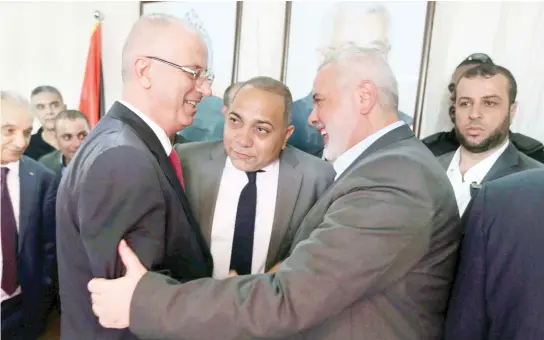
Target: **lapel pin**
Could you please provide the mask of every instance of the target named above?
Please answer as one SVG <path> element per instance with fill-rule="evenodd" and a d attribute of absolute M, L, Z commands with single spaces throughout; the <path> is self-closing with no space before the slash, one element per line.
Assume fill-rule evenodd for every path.
<path fill-rule="evenodd" d="M 30 176 L 34 176 L 34 173 L 33 172 L 29 172 L 29 174 Z"/>

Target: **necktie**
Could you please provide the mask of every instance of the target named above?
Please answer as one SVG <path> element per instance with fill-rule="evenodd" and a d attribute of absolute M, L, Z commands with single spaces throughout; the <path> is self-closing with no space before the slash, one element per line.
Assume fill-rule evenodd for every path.
<path fill-rule="evenodd" d="M 230 270 L 234 270 L 240 275 L 251 274 L 254 232 L 256 213 L 257 197 L 256 176 L 257 172 L 247 172 L 248 182 L 241 192 L 238 204 L 235 225 L 230 266 Z"/>
<path fill-rule="evenodd" d="M 17 227 L 13 207 L 7 185 L 7 174 L 9 170 L 7 167 L 1 167 L 1 207 L 2 211 L 1 222 L 1 240 L 3 261 L 1 287 L 8 295 L 12 295 L 18 287 L 17 266 Z"/>
<path fill-rule="evenodd" d="M 179 157 L 176 152 L 172 150 L 169 156 L 169 159 L 174 169 L 182 187 L 185 190 L 183 175 L 180 161 Z"/>

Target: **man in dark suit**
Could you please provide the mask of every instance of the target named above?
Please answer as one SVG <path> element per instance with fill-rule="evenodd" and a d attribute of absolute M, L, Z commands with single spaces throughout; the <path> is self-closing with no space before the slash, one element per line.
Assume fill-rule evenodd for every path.
<path fill-rule="evenodd" d="M 544 250 L 542 243 L 544 236 L 544 170 L 538 169 L 510 175 L 487 184 L 479 191 L 468 213 L 468 221 L 462 247 L 460 264 L 447 314 L 445 333 L 445 340 L 544 340 L 544 265 Z"/>
<path fill-rule="evenodd" d="M 87 117 L 82 112 L 75 110 L 66 110 L 59 113 L 55 120 L 55 133 L 57 144 L 59 149 L 41 157 L 38 161 L 54 172 L 59 180 L 76 153 L 80 146 L 91 130 Z"/>
<path fill-rule="evenodd" d="M 59 190 L 57 207 L 58 225 L 57 231 L 62 319 L 61 334 L 63 339 L 135 339 L 128 330 L 110 330 L 101 327 L 92 312 L 86 285 L 92 277 L 114 278 L 123 275 L 124 269 L 117 255 L 117 245 L 121 239 L 126 239 L 147 266 L 164 272 L 179 280 L 190 280 L 212 275 L 212 259 L 198 226 L 191 213 L 189 203 L 183 189 L 182 169 L 168 137 L 192 123 L 196 105 L 202 97 L 210 94 L 210 82 L 213 77 L 207 70 L 207 49 L 197 30 L 185 22 L 168 15 L 152 14 L 142 17 L 132 28 L 123 51 L 123 99 L 116 102 L 84 141 L 62 179 Z"/>
<path fill-rule="evenodd" d="M 329 163 L 286 145 L 287 140 L 294 130 L 290 123 L 292 104 L 292 98 L 289 89 L 279 81 L 268 77 L 256 77 L 245 82 L 234 98 L 226 117 L 224 141 L 191 143 L 174 147 L 179 154 L 187 185 L 187 194 L 194 212 L 214 258 L 214 278 L 223 278 L 229 275 L 230 265 L 238 255 L 248 259 L 247 273 L 262 273 L 268 271 L 286 256 L 297 230 L 306 214 L 334 180 L 335 172 Z M 249 228 L 240 233 L 239 229 L 245 227 L 240 221 L 238 212 L 244 208 L 240 204 L 246 204 L 242 191 L 249 181 L 246 172 L 256 172 L 256 203 L 254 210 L 256 215 Z M 244 245 L 237 242 L 235 235 L 243 235 L 254 242 L 245 249 Z"/>
<path fill-rule="evenodd" d="M 460 63 L 452 74 L 451 81 L 448 86 L 448 90 L 450 94 L 450 104 L 448 113 L 453 124 L 455 124 L 455 113 L 454 92 L 456 84 L 465 72 L 481 64 L 494 64 L 489 56 L 483 53 L 474 53 L 469 56 Z M 437 157 L 457 150 L 460 145 L 460 142 L 457 136 L 454 127 L 451 131 L 445 132 L 439 132 L 423 139 L 422 141 L 431 151 Z M 544 163 L 544 145 L 540 142 L 532 138 L 522 134 L 509 131 L 509 139 L 516 149 L 539 162 Z"/>
<path fill-rule="evenodd" d="M 473 189 L 488 181 L 516 172 L 539 167 L 544 165 L 522 154 L 514 147 L 509 139 L 509 126 L 517 111 L 517 85 L 514 77 L 507 69 L 498 65 L 484 63 L 469 70 L 462 75 L 456 86 L 453 100 L 455 107 L 455 132 L 461 144 L 457 151 L 441 156 L 440 160 L 447 172 L 448 177 L 454 189 L 459 210 L 462 216 L 471 199 Z"/>
<path fill-rule="evenodd" d="M 288 256 L 275 273 L 235 277 L 220 281 L 209 278 L 177 286 L 170 278 L 147 272 L 124 242 L 119 249 L 127 268 L 127 276 L 116 280 L 92 280 L 89 285 L 94 311 L 105 326 L 118 328 L 127 327 L 142 338 L 179 339 L 253 339 L 258 338 L 352 340 L 364 338 L 385 340 L 408 339 L 441 340 L 446 305 L 453 280 L 460 237 L 459 218 L 451 186 L 438 161 L 397 116 L 398 96 L 396 81 L 389 67 L 377 51 L 353 48 L 339 51 L 321 67 L 314 84 L 315 109 L 309 118 L 324 137 L 326 158 L 332 161 L 338 177 L 305 217 Z"/>
<path fill-rule="evenodd" d="M 29 104 L 22 99 L 12 94 L 1 92 L 1 120 L 2 124 L 1 153 L 1 229 L 2 267 L 1 315 L 2 319 L 1 336 L 2 340 L 22 339 L 20 340 L 37 339 L 45 325 L 46 313 L 52 298 L 50 290 L 53 277 L 53 268 L 55 261 L 55 201 L 56 189 L 53 173 L 42 165 L 28 157 L 22 156 L 29 143 L 32 129 L 32 117 Z"/>

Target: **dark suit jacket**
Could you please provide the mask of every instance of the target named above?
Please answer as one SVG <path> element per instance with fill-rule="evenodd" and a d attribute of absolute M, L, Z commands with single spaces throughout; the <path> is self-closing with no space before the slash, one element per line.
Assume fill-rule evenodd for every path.
<path fill-rule="evenodd" d="M 508 176 L 484 185 L 474 200 L 470 211 L 461 253 L 460 265 L 453 291 L 446 322 L 445 340 L 544 340 L 544 248 L 542 244 L 544 237 L 544 170 L 538 169 L 523 172 Z"/>
<path fill-rule="evenodd" d="M 60 178 L 62 175 L 62 170 L 63 164 L 61 159 L 62 155 L 61 151 L 56 150 L 41 157 L 38 161 L 56 174 L 57 178 Z"/>
<path fill-rule="evenodd" d="M 26 339 L 35 339 L 42 330 L 45 323 L 46 312 L 51 302 L 50 290 L 54 274 L 55 254 L 55 207 L 56 187 L 53 173 L 42 165 L 27 156 L 22 156 L 20 163 L 20 199 L 18 249 L 18 271 L 22 294 L 23 318 L 26 330 Z"/>
<path fill-rule="evenodd" d="M 280 153 L 280 164 L 275 212 L 266 265 L 266 271 L 285 258 L 294 237 L 304 217 L 317 200 L 334 181 L 335 173 L 333 168 L 329 163 L 305 153 L 293 147 L 288 147 Z M 175 148 L 179 155 L 183 170 L 187 193 L 195 214 L 208 245 L 211 245 L 211 237 L 216 201 L 227 156 L 222 140 L 211 142 L 201 142 L 178 145 Z"/>
<path fill-rule="evenodd" d="M 544 167 L 544 164 L 536 161 L 517 150 L 511 141 L 503 153 L 497 160 L 483 179 L 481 184 L 518 172 L 537 168 Z M 456 151 L 443 155 L 438 158 L 443 167 L 447 170 Z M 475 190 L 471 190 L 471 196 L 475 197 Z"/>
<path fill-rule="evenodd" d="M 289 257 L 280 265 L 277 273 L 235 277 L 219 281 L 204 279 L 181 285 L 168 285 L 169 278 L 150 272 L 145 275 L 136 288 L 131 305 L 130 322 L 131 330 L 143 338 L 180 339 L 251 339 L 261 338 L 349 340 L 441 339 L 446 306 L 453 281 L 460 233 L 458 212 L 451 186 L 445 173 L 436 159 L 404 124 L 389 132 L 372 144 L 324 193 L 302 222 Z"/>
<path fill-rule="evenodd" d="M 448 153 L 456 151 L 460 144 L 453 129 L 448 132 L 440 132 L 424 138 L 422 141 L 431 151 L 437 157 Z M 519 151 L 539 162 L 544 163 L 544 145 L 540 142 L 523 134 L 510 132 L 510 140 Z"/>
<path fill-rule="evenodd" d="M 167 271 L 175 279 L 186 280 L 211 276 L 213 267 L 211 256 L 199 228 L 190 211 L 189 204 L 174 170 L 160 142 L 149 126 L 125 106 L 116 102 L 82 144 L 63 177 L 59 189 L 57 207 L 57 233 L 59 261 L 60 292 L 62 307 L 62 339 L 134 339 L 128 330 L 111 330 L 102 328 L 93 314 L 87 284 L 93 277 L 117 278 L 125 272 L 117 252 L 118 242 L 126 238 L 146 267 Z"/>

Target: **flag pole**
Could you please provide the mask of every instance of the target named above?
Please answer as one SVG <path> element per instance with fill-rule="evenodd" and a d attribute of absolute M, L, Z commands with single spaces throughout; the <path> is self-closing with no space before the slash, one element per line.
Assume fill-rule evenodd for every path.
<path fill-rule="evenodd" d="M 103 15 L 100 10 L 95 10 L 94 15 L 95 19 L 99 22 L 103 21 Z"/>

